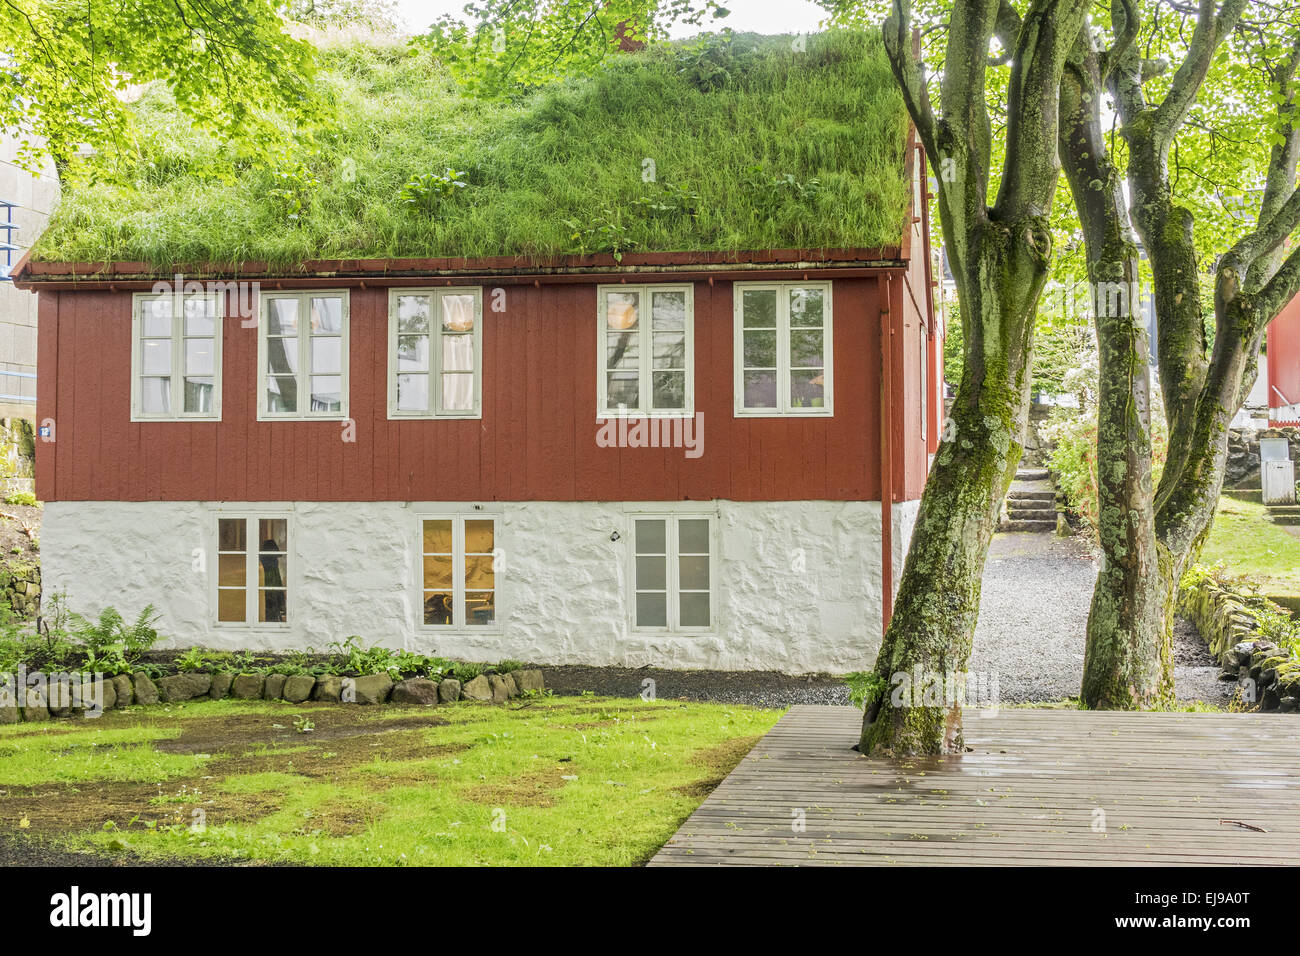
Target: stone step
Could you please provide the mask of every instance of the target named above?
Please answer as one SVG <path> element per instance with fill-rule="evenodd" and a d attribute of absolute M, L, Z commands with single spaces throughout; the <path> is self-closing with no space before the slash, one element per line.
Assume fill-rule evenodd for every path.
<path fill-rule="evenodd" d="M 1272 520 L 1275 525 L 1290 526 L 1300 526 L 1300 514 L 1279 514 L 1273 515 Z"/>
<path fill-rule="evenodd" d="M 1055 522 L 1055 517 L 1056 513 L 1054 508 L 1040 509 L 1025 509 L 1010 507 L 1007 510 L 1007 517 L 1012 520 L 1045 520 Z"/>
<path fill-rule="evenodd" d="M 1267 509 L 1270 514 L 1275 516 L 1278 515 L 1295 514 L 1300 515 L 1300 503 L 1295 504 L 1276 504 L 1268 505 Z"/>
<path fill-rule="evenodd" d="M 1016 471 L 1015 477 L 1017 480 L 1030 481 L 1046 480 L 1050 477 L 1048 469 L 1042 468 L 1021 468 Z"/>
<path fill-rule="evenodd" d="M 1054 502 L 1055 498 L 1055 492 L 1050 490 L 1021 490 L 1013 488 L 1009 493 L 1007 497 L 1008 502 L 1020 502 L 1039 501 Z"/>
<path fill-rule="evenodd" d="M 1000 530 L 1006 532 L 1052 532 L 1056 526 L 1055 520 L 1044 520 L 1012 519 L 1001 522 Z"/>

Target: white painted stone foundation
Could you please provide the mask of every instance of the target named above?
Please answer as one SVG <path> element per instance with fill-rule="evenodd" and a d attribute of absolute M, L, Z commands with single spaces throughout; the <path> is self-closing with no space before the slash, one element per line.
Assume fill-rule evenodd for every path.
<path fill-rule="evenodd" d="M 92 615 L 111 604 L 129 618 L 150 602 L 158 607 L 168 646 L 200 645 L 216 649 L 286 650 L 325 646 L 352 634 L 372 643 L 476 661 L 514 659 L 545 664 L 577 664 L 841 673 L 871 666 L 881 638 L 880 511 L 879 502 L 719 502 L 639 503 L 494 502 L 475 505 L 419 502 L 250 503 L 61 501 L 46 503 L 41 538 L 44 594 L 65 591 L 72 609 Z M 632 523 L 637 511 L 704 513 L 714 517 L 713 625 L 707 632 L 637 632 L 632 628 L 630 583 Z M 499 555 L 497 628 L 428 628 L 421 623 L 419 518 L 454 514 L 495 516 Z M 289 624 L 248 626 L 216 623 L 213 590 L 216 519 L 218 515 L 290 516 Z M 919 503 L 894 504 L 894 583 L 898 581 Z"/>

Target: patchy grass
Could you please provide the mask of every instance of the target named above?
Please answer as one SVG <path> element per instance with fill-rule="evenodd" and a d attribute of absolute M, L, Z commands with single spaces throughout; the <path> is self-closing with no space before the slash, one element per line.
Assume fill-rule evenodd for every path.
<path fill-rule="evenodd" d="M 1200 558 L 1200 563 L 1209 566 L 1221 560 L 1230 575 L 1245 575 L 1258 583 L 1261 592 L 1269 596 L 1300 597 L 1300 536 L 1272 523 L 1264 506 L 1245 495 L 1235 496 L 1229 491 L 1221 498 L 1214 522 Z"/>
<path fill-rule="evenodd" d="M 98 720 L 0 727 L 0 831 L 19 832 L 72 848 L 131 853 L 147 858 L 201 858 L 338 865 L 629 865 L 646 861 L 781 715 L 779 711 L 711 704 L 595 698 L 548 698 L 508 707 L 462 704 L 433 709 L 221 701 L 111 712 Z M 299 734 L 293 717 L 309 714 L 316 730 Z"/>
<path fill-rule="evenodd" d="M 463 95 L 427 51 L 352 41 L 322 47 L 320 77 L 330 118 L 320 130 L 285 130 L 286 153 L 276 169 L 251 163 L 214 138 L 192 128 L 161 88 L 154 86 L 133 107 L 139 156 L 102 155 L 79 161 L 52 222 L 36 244 L 35 258 L 57 261 L 144 261 L 159 267 L 254 260 L 284 267 L 311 258 L 470 256 L 640 250 L 732 250 L 896 245 L 901 237 L 908 190 L 902 166 L 908 119 L 877 34 L 837 31 L 809 37 L 806 52 L 793 51 L 790 37 L 737 36 L 702 79 L 699 53 L 671 44 L 613 58 L 592 77 L 556 84 L 505 102 L 486 102 Z M 451 169 L 465 185 L 405 191 L 406 184 Z"/>

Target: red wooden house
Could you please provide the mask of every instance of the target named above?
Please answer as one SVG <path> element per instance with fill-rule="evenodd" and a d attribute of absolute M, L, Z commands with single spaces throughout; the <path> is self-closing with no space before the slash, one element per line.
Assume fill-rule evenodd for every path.
<path fill-rule="evenodd" d="M 1271 427 L 1300 426 L 1300 297 L 1289 303 L 1268 327 L 1266 345 L 1267 350 L 1268 420 Z"/>
<path fill-rule="evenodd" d="M 322 645 L 347 636 L 466 659 L 840 672 L 869 666 L 879 641 L 942 420 L 942 339 L 933 314 L 923 154 L 914 141 L 903 150 L 912 200 L 889 247 L 309 261 L 282 268 L 252 262 L 173 273 L 141 262 L 82 263 L 29 257 L 14 270 L 16 284 L 39 293 L 38 495 L 46 504 L 42 549 L 47 592 L 65 590 L 74 609 L 160 607 L 163 631 L 177 644 L 283 649 Z"/>

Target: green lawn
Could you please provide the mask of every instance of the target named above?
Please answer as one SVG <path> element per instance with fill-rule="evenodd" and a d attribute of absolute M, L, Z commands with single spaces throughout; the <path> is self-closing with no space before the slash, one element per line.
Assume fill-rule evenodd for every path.
<path fill-rule="evenodd" d="M 204 701 L 112 712 L 98 719 L 0 727 L 0 829 L 67 846 L 168 858 L 200 856 L 333 865 L 627 865 L 645 862 L 780 716 L 781 711 L 712 704 L 594 698 L 544 698 L 502 707 L 465 703 L 437 708 L 369 708 L 271 702 Z"/>
<path fill-rule="evenodd" d="M 1207 566 L 1222 561 L 1230 575 L 1246 575 L 1257 580 L 1263 592 L 1268 595 L 1300 596 L 1300 536 L 1271 522 L 1263 504 L 1226 494 L 1221 498 L 1215 520 L 1200 559 L 1200 563 Z"/>

